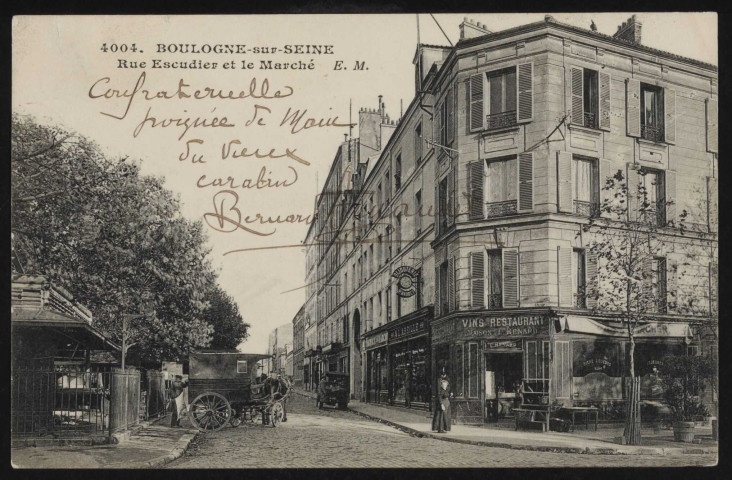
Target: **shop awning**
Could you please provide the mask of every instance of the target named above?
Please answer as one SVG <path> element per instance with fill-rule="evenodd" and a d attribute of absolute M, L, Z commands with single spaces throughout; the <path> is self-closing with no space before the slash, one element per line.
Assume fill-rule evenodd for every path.
<path fill-rule="evenodd" d="M 568 315 L 562 319 L 562 332 L 576 333 L 616 337 L 627 337 L 627 326 L 620 322 L 611 322 L 603 321 L 581 316 Z M 634 334 L 636 338 L 680 338 L 689 339 L 693 338 L 693 333 L 689 324 L 682 322 L 646 322 L 637 324 Z"/>

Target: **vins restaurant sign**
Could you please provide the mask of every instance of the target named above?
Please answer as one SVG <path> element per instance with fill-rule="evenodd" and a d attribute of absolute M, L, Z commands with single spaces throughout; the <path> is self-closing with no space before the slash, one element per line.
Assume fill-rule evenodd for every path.
<path fill-rule="evenodd" d="M 433 328 L 433 341 L 437 342 L 455 339 L 494 338 L 516 338 L 540 336 L 548 336 L 550 323 L 548 317 L 544 315 L 526 315 L 522 316 L 484 317 L 460 318 L 452 319 L 447 322 Z"/>

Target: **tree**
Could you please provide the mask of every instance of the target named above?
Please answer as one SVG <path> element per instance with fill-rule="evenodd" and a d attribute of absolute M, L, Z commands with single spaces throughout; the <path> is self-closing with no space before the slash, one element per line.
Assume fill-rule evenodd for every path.
<path fill-rule="evenodd" d="M 225 349 L 235 348 L 248 337 L 249 324 L 244 322 L 240 313 L 238 307 L 231 297 L 219 287 L 213 289 L 208 297 L 209 305 L 205 313 L 205 318 L 213 327 L 213 336 L 210 348 Z"/>
<path fill-rule="evenodd" d="M 69 290 L 77 300 L 93 312 L 94 324 L 113 338 L 121 340 L 124 315 L 147 313 L 145 317 L 129 323 L 130 359 L 157 364 L 161 359 L 176 359 L 185 356 L 191 348 L 209 346 L 215 330 L 205 317 L 209 295 L 216 289 L 216 277 L 209 262 L 202 222 L 189 221 L 181 216 L 178 198 L 163 187 L 163 179 L 140 175 L 136 165 L 125 158 L 115 161 L 106 158 L 94 143 L 83 137 L 58 128 L 38 125 L 30 118 L 14 115 L 12 119 L 11 163 L 11 208 L 14 267 L 47 276 L 51 281 Z"/>
<path fill-rule="evenodd" d="M 673 214 L 666 216 L 669 211 L 673 212 L 673 202 L 664 198 L 654 198 L 656 185 L 643 169 L 628 168 L 628 179 L 620 170 L 613 176 L 605 179 L 599 210 L 600 215 L 591 217 L 588 223 L 582 226 L 580 234 L 586 236 L 585 243 L 589 258 L 597 261 L 597 279 L 591 282 L 586 296 L 594 300 L 594 309 L 605 314 L 609 314 L 623 323 L 626 328 L 628 343 L 628 363 L 629 391 L 624 435 L 628 444 L 638 445 L 641 441 L 640 396 L 640 383 L 635 372 L 635 334 L 639 323 L 650 320 L 659 313 L 665 313 L 667 293 L 674 296 L 674 292 L 666 292 L 665 286 L 654 282 L 653 270 L 659 255 L 666 250 L 670 240 L 667 229 L 676 227 Z"/>

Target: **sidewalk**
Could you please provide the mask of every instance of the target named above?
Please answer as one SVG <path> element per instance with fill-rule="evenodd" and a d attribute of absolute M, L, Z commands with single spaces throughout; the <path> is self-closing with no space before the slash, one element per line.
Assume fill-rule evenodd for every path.
<path fill-rule="evenodd" d="M 349 410 L 367 418 L 387 424 L 412 435 L 468 444 L 515 449 L 573 453 L 600 454 L 655 455 L 704 454 L 718 452 L 718 443 L 711 440 L 711 427 L 696 427 L 696 437 L 702 439 L 702 445 L 673 442 L 673 432 L 669 430 L 662 430 L 655 432 L 651 429 L 643 429 L 643 437 L 644 445 L 638 446 L 620 445 L 616 440 L 622 433 L 622 428 L 599 428 L 596 432 L 591 430 L 568 433 L 549 432 L 541 433 L 486 426 L 470 426 L 453 424 L 450 432 L 439 434 L 431 431 L 431 416 L 429 412 L 364 403 L 352 399 L 348 406 Z M 315 393 L 297 389 L 295 392 L 315 399 Z"/>
<path fill-rule="evenodd" d="M 149 422 L 142 428 L 127 435 L 122 435 L 118 444 L 91 446 L 59 446 L 14 448 L 11 452 L 11 464 L 16 468 L 155 468 L 182 456 L 199 431 L 185 427 L 181 428 L 170 428 L 170 415 L 153 422 Z"/>

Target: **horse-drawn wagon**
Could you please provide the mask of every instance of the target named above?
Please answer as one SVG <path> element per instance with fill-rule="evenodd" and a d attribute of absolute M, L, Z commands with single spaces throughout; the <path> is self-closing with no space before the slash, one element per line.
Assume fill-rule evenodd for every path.
<path fill-rule="evenodd" d="M 189 354 L 189 398 L 193 398 L 189 406 L 188 415 L 193 426 L 202 430 L 215 431 L 221 429 L 228 423 L 235 427 L 240 425 L 242 421 L 254 419 L 258 413 L 266 417 L 274 428 L 280 424 L 284 415 L 283 403 L 287 395 L 272 395 L 267 385 L 258 382 L 257 367 L 259 361 L 271 357 L 265 354 L 251 354 L 227 352 L 198 352 Z"/>

